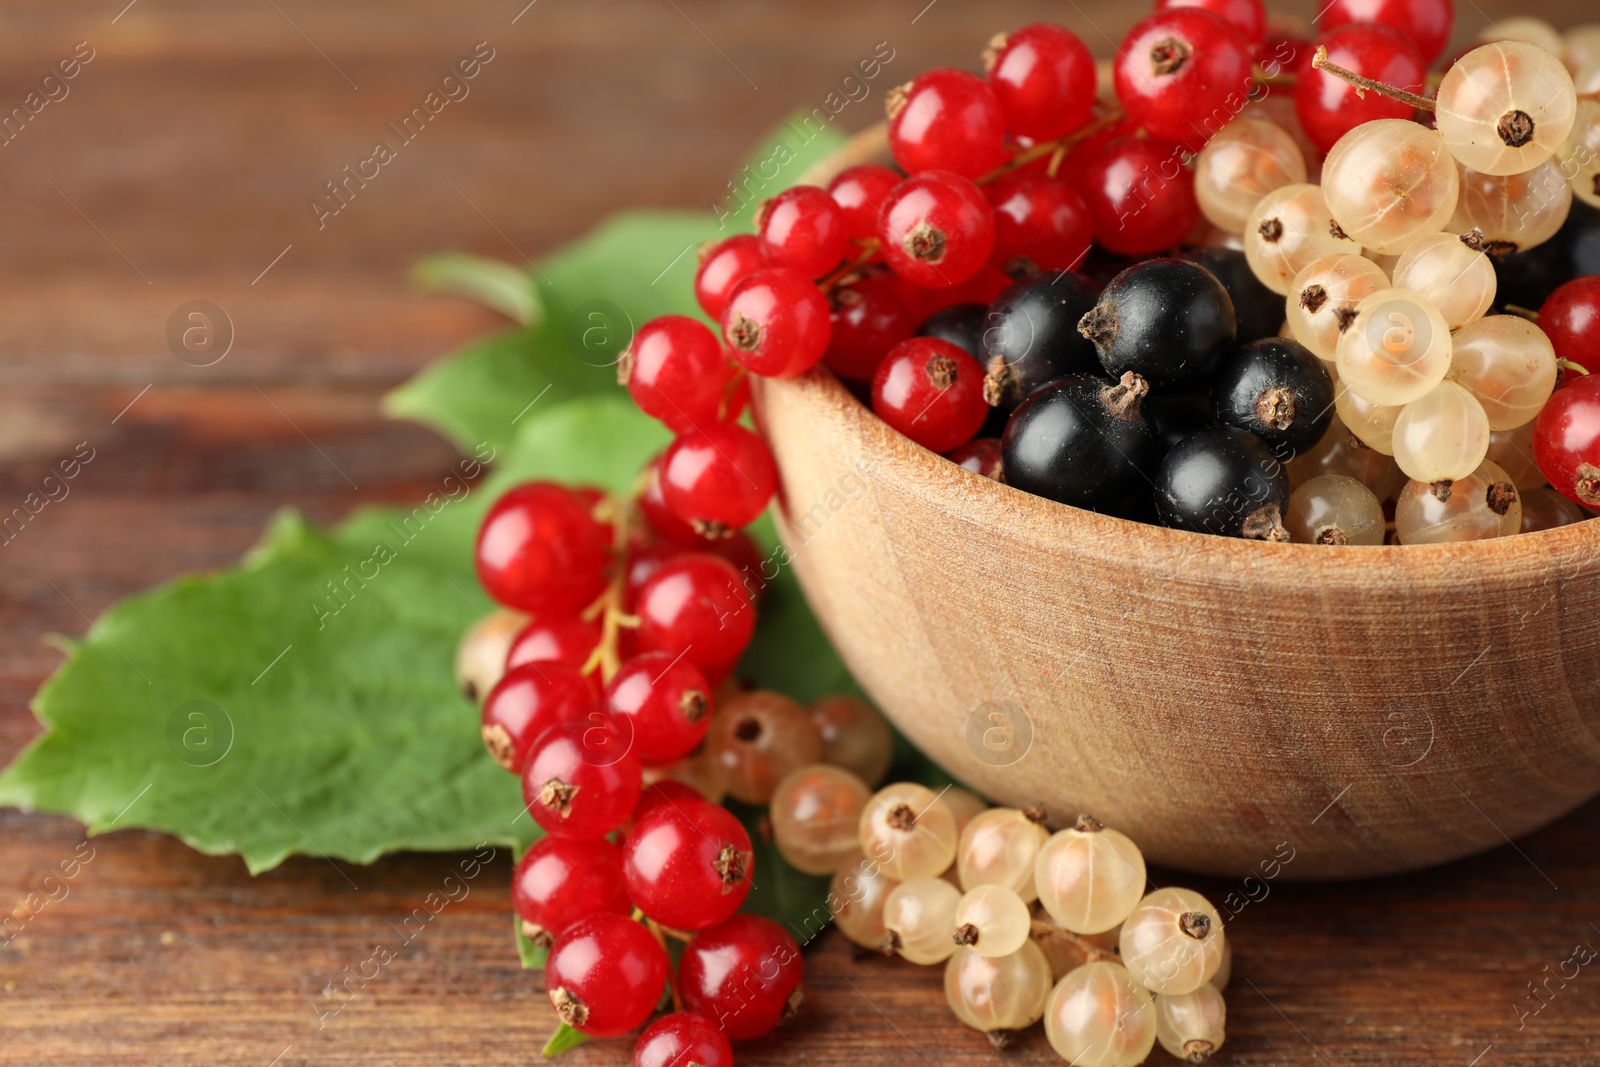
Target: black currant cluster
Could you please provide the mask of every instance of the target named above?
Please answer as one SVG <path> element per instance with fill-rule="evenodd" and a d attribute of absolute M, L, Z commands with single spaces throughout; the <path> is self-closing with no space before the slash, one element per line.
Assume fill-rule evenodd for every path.
<path fill-rule="evenodd" d="M 963 305 L 938 312 L 918 332 L 962 346 L 986 367 L 985 394 L 994 411 L 985 432 L 1000 436 L 1002 480 L 1016 488 L 1088 510 L 1199 532 L 1280 541 L 1289 539 L 1282 523 L 1290 492 L 1286 463 L 1319 441 L 1334 417 L 1334 383 L 1325 363 L 1299 342 L 1278 337 L 1283 300 L 1257 281 L 1241 251 L 1209 247 L 1178 258 L 1149 259 L 1117 272 L 1103 287 L 1087 273 L 1044 272 L 1021 278 L 989 306 Z"/>

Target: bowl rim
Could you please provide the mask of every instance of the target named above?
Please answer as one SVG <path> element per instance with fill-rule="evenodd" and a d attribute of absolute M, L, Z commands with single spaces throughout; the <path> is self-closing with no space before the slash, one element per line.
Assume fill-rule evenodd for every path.
<path fill-rule="evenodd" d="M 960 467 L 894 431 L 853 394 L 824 363 L 794 381 L 812 381 L 822 387 L 836 413 L 857 423 L 864 437 L 876 439 L 878 455 L 902 454 L 925 478 L 949 477 L 939 464 L 948 464 L 966 475 L 980 502 L 993 502 L 994 510 L 1015 511 L 1018 507 L 1035 510 L 1039 520 L 1075 526 L 1078 533 L 1116 536 L 1137 529 L 1146 548 L 1163 544 L 1182 550 L 1195 548 L 1197 537 L 1213 547 L 1243 548 L 1257 559 L 1284 559 L 1283 553 L 1293 553 L 1297 561 L 1314 558 L 1331 562 L 1346 559 L 1353 553 L 1366 560 L 1446 560 L 1476 567 L 1503 559 L 1514 550 L 1509 544 L 1545 550 L 1556 561 L 1600 562 L 1600 526 L 1591 525 L 1600 516 L 1556 528 L 1475 541 L 1420 545 L 1334 546 L 1250 541 L 1154 525 L 1090 511 L 1025 492 Z M 842 146 L 810 167 L 799 179 L 800 183 L 824 185 L 843 170 L 859 164 L 882 161 L 887 157 L 887 121 L 880 121 L 850 136 Z"/>
<path fill-rule="evenodd" d="M 965 506 L 995 523 L 1020 521 L 1049 526 L 1070 534 L 1072 539 L 1059 541 L 1063 548 L 1100 541 L 1120 542 L 1132 552 L 1166 549 L 1186 555 L 1203 545 L 1213 560 L 1218 552 L 1231 552 L 1246 562 L 1293 562 L 1298 569 L 1314 559 L 1321 569 L 1353 561 L 1366 565 L 1380 560 L 1392 565 L 1402 560 L 1432 564 L 1445 563 L 1478 571 L 1517 556 L 1516 563 L 1526 564 L 1536 548 L 1546 564 L 1574 563 L 1584 570 L 1600 566 L 1600 517 L 1550 529 L 1475 541 L 1417 545 L 1337 546 L 1246 540 L 1155 525 L 1090 511 L 1020 490 L 967 469 L 905 437 L 876 415 L 826 365 L 821 365 L 796 378 L 756 380 L 758 394 L 771 389 L 799 388 L 817 392 L 830 411 L 858 434 L 868 454 L 903 465 L 908 478 L 927 485 L 952 479 L 967 490 Z M 1493 570 L 1476 576 L 1493 576 Z"/>

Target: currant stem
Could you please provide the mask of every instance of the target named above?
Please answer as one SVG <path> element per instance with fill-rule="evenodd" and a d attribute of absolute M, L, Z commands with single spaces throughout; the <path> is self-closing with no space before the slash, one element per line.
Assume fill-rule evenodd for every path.
<path fill-rule="evenodd" d="M 1126 113 L 1120 106 L 1076 131 L 1056 139 L 1035 145 L 1016 154 L 1009 161 L 975 180 L 978 185 L 988 184 L 1037 160 L 1053 154 L 1066 149 L 1084 140 L 1103 129 L 1126 117 Z M 1052 161 L 1051 167 L 1059 167 L 1059 161 Z"/>
<path fill-rule="evenodd" d="M 1538 312 L 1518 305 L 1506 304 L 1503 309 L 1510 314 L 1523 318 L 1531 322 L 1537 323 L 1539 316 Z"/>
<path fill-rule="evenodd" d="M 1268 74 L 1261 65 L 1257 64 L 1252 69 L 1252 76 L 1257 83 L 1272 88 L 1294 88 L 1299 80 L 1295 74 L 1290 73 Z"/>
<path fill-rule="evenodd" d="M 1032 920 L 1032 936 L 1036 941 L 1047 937 L 1056 939 L 1071 945 L 1086 955 L 1085 963 L 1105 962 L 1120 962 L 1120 957 L 1116 952 L 1105 949 L 1077 934 L 1041 920 Z"/>
<path fill-rule="evenodd" d="M 1586 375 L 1591 374 L 1589 370 L 1581 365 L 1569 360 L 1561 359 L 1557 361 L 1559 367 L 1567 371 L 1577 373 L 1581 375 Z"/>
<path fill-rule="evenodd" d="M 627 571 L 623 563 L 633 523 L 633 509 L 630 497 L 608 494 L 596 511 L 598 517 L 603 517 L 612 523 L 618 560 L 616 571 L 603 593 L 584 610 L 581 617 L 586 621 L 601 618 L 601 639 L 581 668 L 581 673 L 587 674 L 599 669 L 602 683 L 609 683 L 621 667 L 619 640 L 621 629 L 639 626 L 639 619 L 624 612 Z"/>
<path fill-rule="evenodd" d="M 680 1012 L 684 1009 L 674 968 L 669 966 L 667 978 L 668 987 L 674 1012 Z M 653 920 L 645 917 L 644 924 L 661 946 L 665 954 L 667 950 L 666 941 L 667 931 Z M 636 908 L 636 915 L 643 914 Z M 682 938 L 687 941 L 687 937 Z"/>
<path fill-rule="evenodd" d="M 860 242 L 861 250 L 854 258 L 841 265 L 817 284 L 825 294 L 839 285 L 861 267 L 868 263 L 879 251 L 881 246 L 879 239 L 870 238 Z"/>
<path fill-rule="evenodd" d="M 1370 90 L 1405 103 L 1420 110 L 1434 112 L 1437 106 L 1433 100 L 1363 76 L 1333 63 L 1329 60 L 1326 46 L 1318 45 L 1312 61 L 1313 69 L 1324 70 L 1354 86 L 1358 96 L 1364 98 L 1366 90 Z"/>

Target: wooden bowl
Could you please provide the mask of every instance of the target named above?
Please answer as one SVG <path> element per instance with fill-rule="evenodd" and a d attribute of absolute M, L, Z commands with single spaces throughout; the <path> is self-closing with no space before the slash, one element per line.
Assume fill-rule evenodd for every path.
<path fill-rule="evenodd" d="M 756 413 L 782 473 L 777 522 L 801 586 L 826 632 L 859 682 L 908 738 L 965 784 L 1003 804 L 1043 803 L 1058 823 L 1086 811 L 1129 834 L 1153 861 L 1207 874 L 1305 879 L 1350 878 L 1421 868 L 1506 843 L 1600 793 L 1600 521 L 1485 542 L 1435 546 L 1341 548 L 1237 541 L 1148 526 L 1074 509 L 976 476 L 898 435 L 821 369 L 799 379 L 757 382 Z"/>

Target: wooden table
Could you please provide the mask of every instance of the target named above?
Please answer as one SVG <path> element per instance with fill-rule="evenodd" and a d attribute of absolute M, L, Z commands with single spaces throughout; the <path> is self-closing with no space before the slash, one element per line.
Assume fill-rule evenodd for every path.
<path fill-rule="evenodd" d="M 575 236 L 617 206 L 709 204 L 746 146 L 795 105 L 819 102 L 879 40 L 893 45 L 895 81 L 932 64 L 971 64 L 991 31 L 1045 16 L 1068 22 L 1104 55 L 1143 6 L 1092 0 L 1007 5 L 1003 16 L 967 0 L 792 5 L 661 0 L 439 2 L 124 0 L 15 0 L 0 11 L 0 108 L 9 109 L 82 41 L 94 58 L 0 153 L 0 501 L 8 511 L 82 441 L 96 449 L 94 462 L 0 554 L 0 759 L 8 759 L 38 732 L 26 701 L 60 657 L 40 642 L 47 632 L 77 633 L 112 600 L 187 571 L 230 565 L 284 502 L 331 521 L 358 503 L 418 499 L 452 462 L 452 450 L 426 430 L 381 419 L 378 397 L 447 348 L 495 324 L 493 316 L 452 299 L 416 297 L 404 280 L 408 264 L 425 252 L 456 247 L 514 259 Z M 90 856 L 65 897 L 38 910 L 0 955 L 0 1064 L 507 1064 L 534 1061 L 553 1016 L 510 944 L 504 857 L 338 1014 L 332 990 L 450 870 L 454 857 L 405 854 L 364 869 L 300 859 L 253 880 L 236 859 L 200 857 L 167 837 L 131 830 L 85 842 L 74 821 L 0 811 L 0 906 L 22 902 L 63 859 Z M 1346 886 L 1273 886 L 1231 925 L 1237 952 L 1225 1062 L 1244 1064 L 1600 1064 L 1600 965 L 1553 977 L 1578 945 L 1600 945 L 1600 804 L 1591 804 L 1551 827 L 1482 857 L 1414 876 Z M 953 1064 L 990 1060 L 989 1045 L 947 1014 L 937 972 L 855 954 L 831 934 L 810 953 L 806 1021 L 741 1053 L 741 1063 Z M 320 231 L 306 202 L 481 40 L 496 51 L 471 90 Z M 199 297 L 226 308 L 238 338 L 224 361 L 199 369 L 173 358 L 164 335 L 173 308 Z M 1533 9 L 1570 24 L 1586 2 L 1466 2 L 1463 24 Z M 630 1049 L 612 1041 L 571 1053 L 573 1064 L 626 1063 Z M 1037 1031 L 1010 1055 L 1020 1063 L 1056 1062 Z M 871 99 L 846 124 L 864 126 L 880 105 Z M 1215 900 L 1240 887 L 1204 882 Z"/>

